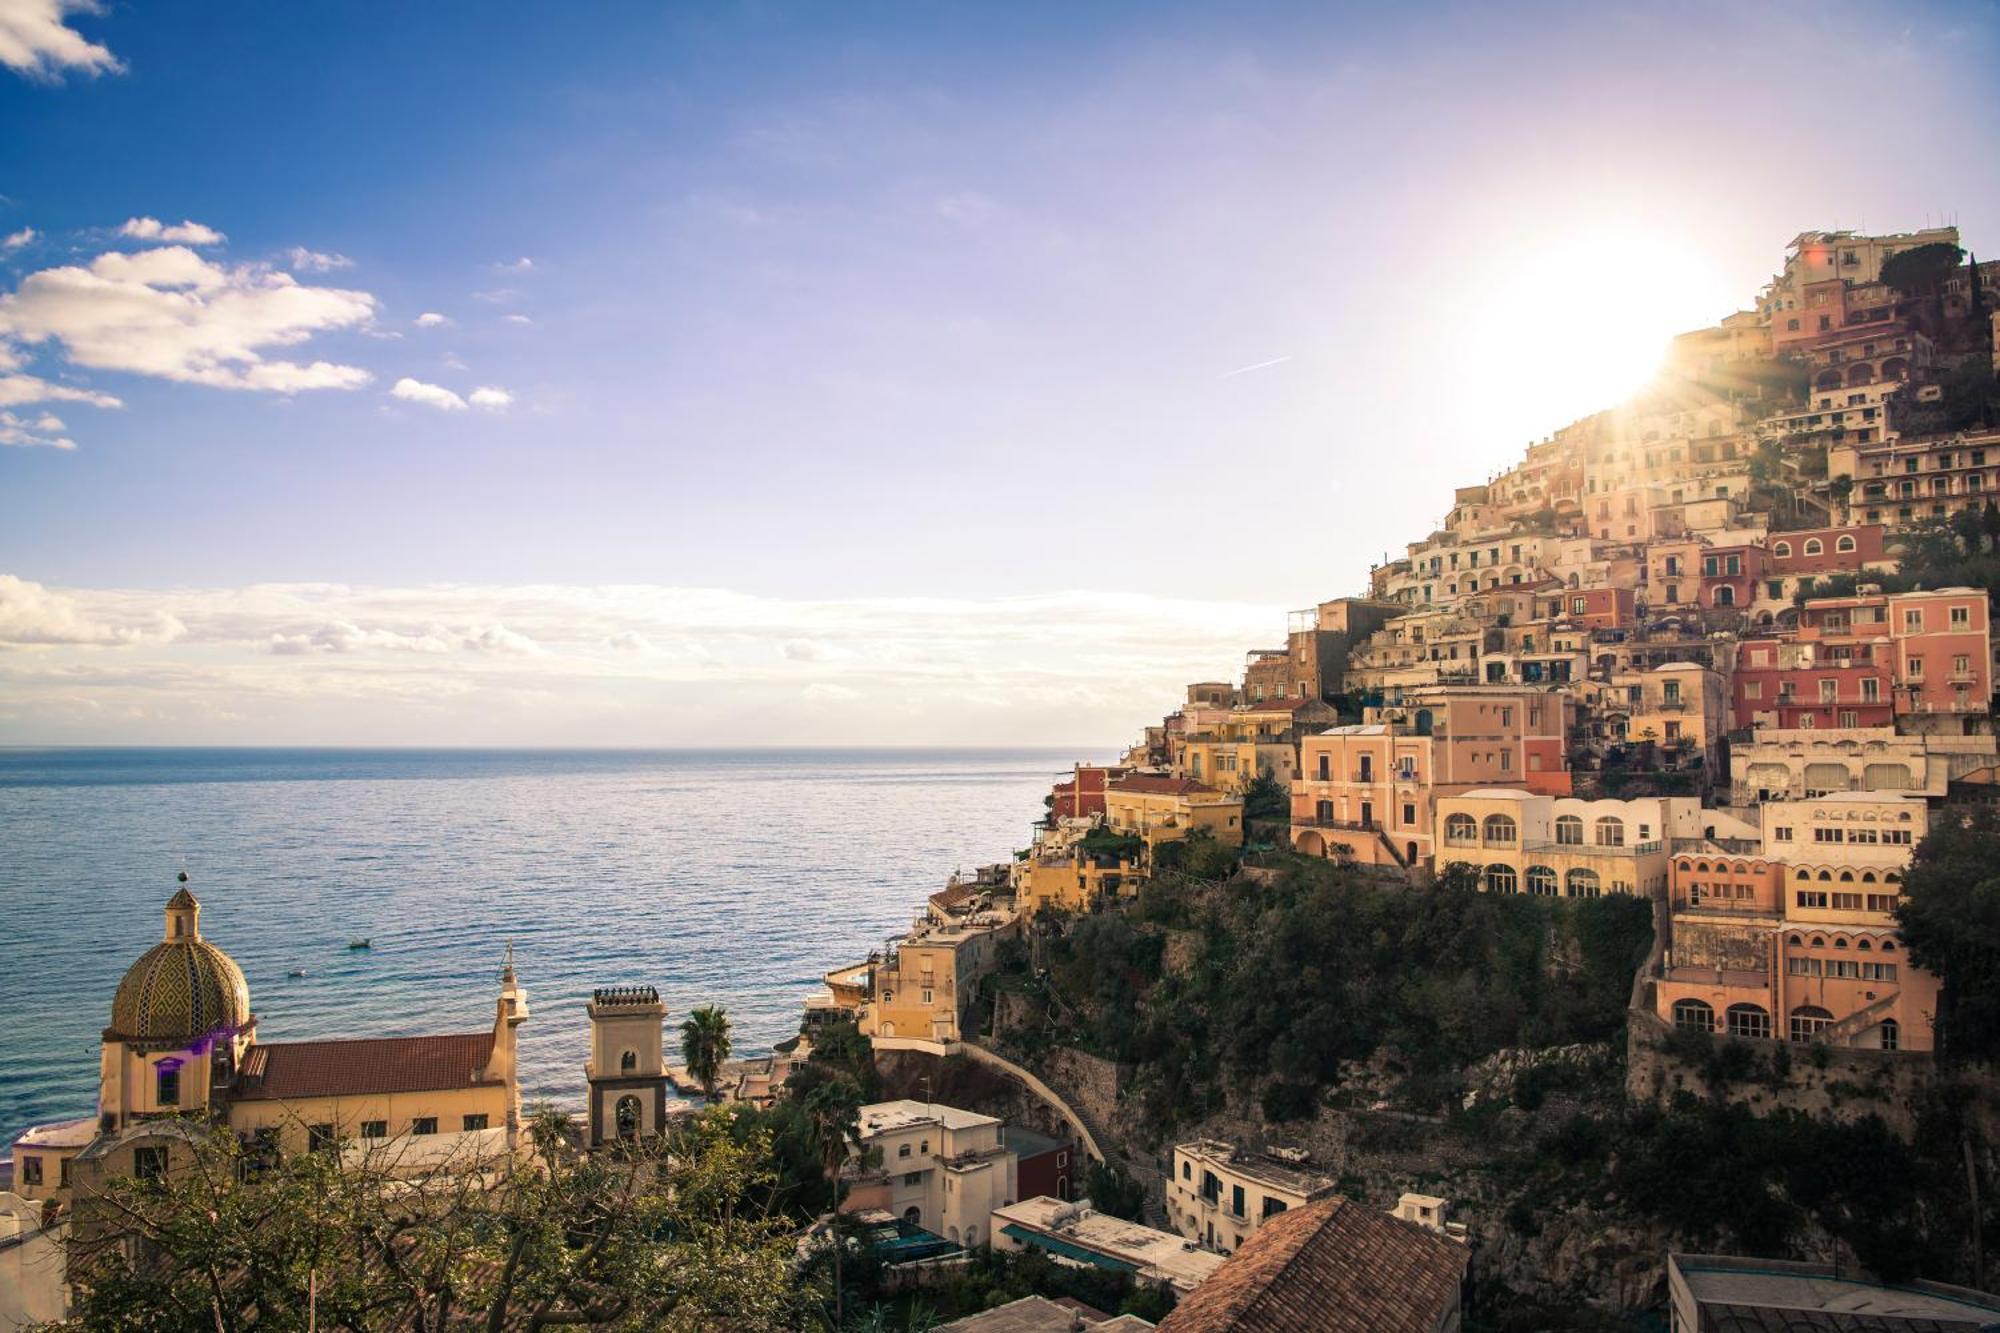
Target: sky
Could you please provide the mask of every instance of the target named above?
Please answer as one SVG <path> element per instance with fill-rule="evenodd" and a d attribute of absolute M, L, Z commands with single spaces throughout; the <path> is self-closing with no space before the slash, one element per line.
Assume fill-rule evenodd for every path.
<path fill-rule="evenodd" d="M 1186 680 L 1235 677 L 1246 650 L 1282 641 L 1285 610 L 1364 589 L 1369 566 L 1431 530 L 1459 486 L 1503 470 L 1528 443 L 1636 387 L 1670 336 L 1749 304 L 1800 230 L 1959 224 L 1970 248 L 2000 254 L 2000 8 L 1992 3 L 1286 5 L 342 4 L 0 2 L 0 744 L 1118 744 L 1172 706 Z"/>

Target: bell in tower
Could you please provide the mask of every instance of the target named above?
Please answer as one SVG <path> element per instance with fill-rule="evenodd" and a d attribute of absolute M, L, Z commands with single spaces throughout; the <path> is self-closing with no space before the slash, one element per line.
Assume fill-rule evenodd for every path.
<path fill-rule="evenodd" d="M 588 1090 L 588 1147 L 595 1150 L 622 1142 L 635 1143 L 648 1140 L 660 1133 L 665 1123 L 668 1087 L 664 1055 L 665 1008 L 652 985 L 596 988 L 587 1006 L 591 1027 L 591 1055 L 586 1067 Z"/>

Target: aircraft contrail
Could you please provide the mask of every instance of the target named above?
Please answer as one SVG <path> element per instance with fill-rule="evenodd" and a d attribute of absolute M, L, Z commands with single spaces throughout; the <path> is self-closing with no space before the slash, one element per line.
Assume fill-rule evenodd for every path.
<path fill-rule="evenodd" d="M 1221 378 L 1231 378 L 1259 370 L 1279 365 L 1288 362 L 1293 358 L 1289 354 L 1277 358 L 1241 367 L 1224 374 Z"/>

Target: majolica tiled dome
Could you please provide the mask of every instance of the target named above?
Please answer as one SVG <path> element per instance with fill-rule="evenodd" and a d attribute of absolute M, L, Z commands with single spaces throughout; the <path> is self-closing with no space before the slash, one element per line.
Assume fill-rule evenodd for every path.
<path fill-rule="evenodd" d="M 183 886 L 166 905 L 166 937 L 138 960 L 124 976 L 114 998 L 110 1032 L 128 1041 L 179 1044 L 242 1027 L 250 1017 L 248 987 L 242 971 L 226 953 L 200 937 L 198 929 L 199 903 Z"/>

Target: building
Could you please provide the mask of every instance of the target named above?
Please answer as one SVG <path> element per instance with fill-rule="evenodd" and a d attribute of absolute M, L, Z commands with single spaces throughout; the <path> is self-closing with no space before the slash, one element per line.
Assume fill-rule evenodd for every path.
<path fill-rule="evenodd" d="M 509 950 L 492 1027 L 482 1031 L 394 1038 L 262 1042 L 243 972 L 200 928 L 200 904 L 184 884 L 166 904 L 163 939 L 129 968 L 115 991 L 101 1046 L 98 1112 L 90 1141 L 77 1148 L 75 1122 L 25 1136 L 15 1147 L 15 1178 L 40 1177 L 39 1193 L 61 1200 L 66 1166 L 72 1198 L 97 1192 L 109 1177 L 177 1170 L 210 1127 L 225 1128 L 244 1140 L 287 1154 L 336 1144 L 393 1169 L 400 1163 L 431 1170 L 446 1160 L 490 1162 L 520 1147 L 520 1099 L 516 1065 L 517 1029 L 530 1017 L 526 993 L 517 983 Z"/>
<path fill-rule="evenodd" d="M 2000 1298 L 1967 1288 L 1925 1281 L 1887 1285 L 1853 1269 L 1781 1259 L 1672 1253 L 1667 1260 L 1670 1333 L 1735 1333 L 1739 1330 L 1797 1330 L 1808 1333 L 1866 1330 L 1870 1333 L 1974 1333 L 2000 1322 Z"/>
<path fill-rule="evenodd" d="M 1106 825 L 1112 832 L 1140 837 L 1150 849 L 1163 842 L 1181 840 L 1201 829 L 1226 846 L 1235 847 L 1243 844 L 1243 798 L 1191 779 L 1150 774 L 1132 774 L 1111 783 L 1106 792 Z"/>
<path fill-rule="evenodd" d="M 1544 796 L 1516 789 L 1485 788 L 1438 799 L 1436 839 L 1440 869 L 1463 864 L 1476 872 L 1481 887 L 1492 892 L 1568 897 L 1598 897 L 1608 893 L 1656 897 L 1668 887 L 1668 842 L 1677 819 L 1684 824 L 1703 814 L 1695 798 L 1647 798 L 1594 801 Z"/>
<path fill-rule="evenodd" d="M 1296 1162 L 1240 1149 L 1216 1140 L 1195 1140 L 1175 1146 L 1171 1160 L 1171 1177 L 1165 1190 L 1168 1218 L 1177 1231 L 1199 1243 L 1226 1253 L 1240 1247 L 1248 1236 L 1273 1216 L 1333 1194 L 1334 1181 Z"/>
<path fill-rule="evenodd" d="M 1953 735 L 1922 732 L 1903 735 L 1888 725 L 1838 728 L 1759 729 L 1751 740 L 1734 743 L 1730 755 L 1732 803 L 1740 806 L 1843 792 L 1898 793 L 1942 800 L 1949 794 L 1950 784 L 1996 762 L 1996 739 L 1992 734 Z"/>
<path fill-rule="evenodd" d="M 1476 686 L 1438 686 L 1412 692 L 1402 703 L 1377 709 L 1378 720 L 1330 729 L 1301 741 L 1301 772 L 1292 789 L 1291 839 L 1294 850 L 1309 855 L 1343 857 L 1362 864 L 1392 866 L 1408 873 L 1428 867 L 1434 859 L 1434 801 L 1441 796 L 1485 786 L 1514 786 L 1566 795 L 1570 789 L 1565 731 L 1573 702 L 1563 695 L 1521 688 Z"/>
<path fill-rule="evenodd" d="M 1020 918 L 1011 911 L 988 906 L 956 918 L 918 918 L 910 933 L 890 941 L 885 951 L 870 957 L 867 1001 L 856 1016 L 861 1032 L 871 1037 L 910 1037 L 943 1042 L 960 1040 L 964 1022 L 978 996 L 978 981 L 994 968 L 1001 942 L 1018 937 Z"/>
<path fill-rule="evenodd" d="M 1983 510 L 2000 493 L 2000 429 L 1948 436 L 1896 438 L 1836 444 L 1828 450 L 1828 476 L 1849 481 L 1845 505 L 1849 521 L 1903 526 L 1922 519 L 1947 516 L 1971 509 Z"/>
<path fill-rule="evenodd" d="M 1056 1197 L 1030 1197 L 995 1210 L 992 1219 L 993 1248 L 1013 1252 L 1036 1249 L 1064 1262 L 1131 1274 L 1136 1281 L 1169 1287 L 1181 1295 L 1194 1290 L 1226 1262 L 1222 1256 L 1192 1245 L 1179 1235 L 1095 1211 L 1086 1204 L 1068 1203 Z"/>
<path fill-rule="evenodd" d="M 1766 802 L 1760 809 L 1761 838 L 1677 845 L 1673 859 L 1670 928 L 1662 961 L 1651 980 L 1655 1015 L 1672 1026 L 1746 1039 L 1774 1039 L 1890 1051 L 1932 1051 L 1939 986 L 1936 977 L 1908 963 L 1894 920 L 1904 871 L 1926 828 L 1927 804 L 1916 797 L 1844 793 L 1806 800 Z"/>
<path fill-rule="evenodd" d="M 1011 1125 L 1003 1129 L 1003 1144 L 1016 1155 L 1019 1197 L 1030 1199 L 1044 1195 L 1066 1201 L 1075 1197 L 1080 1164 L 1073 1143 L 1066 1138 L 1058 1139 Z"/>
<path fill-rule="evenodd" d="M 1814 646 L 1818 662 L 1864 661 L 1888 666 L 1895 718 L 1921 717 L 1934 726 L 1960 728 L 1969 716 L 1990 713 L 1992 689 L 1992 651 L 1986 593 L 1969 587 L 1884 594 L 1879 588 L 1865 587 L 1852 596 L 1810 599 L 1801 610 L 1795 641 Z"/>
<path fill-rule="evenodd" d="M 586 1066 L 586 1145 L 594 1150 L 614 1142 L 636 1142 L 654 1139 L 666 1125 L 668 1084 L 664 1044 L 666 1010 L 653 986 L 596 988 L 586 1006 L 591 1036 L 590 1056 Z"/>
<path fill-rule="evenodd" d="M 1151 1322 L 1130 1314 L 1113 1316 L 1087 1306 L 1073 1298 L 1050 1299 L 1039 1296 L 1027 1296 L 976 1314 L 935 1326 L 932 1333 L 1130 1333 L 1155 1327 Z"/>
<path fill-rule="evenodd" d="M 1056 783 L 1052 792 L 1051 817 L 1057 819 L 1101 816 L 1104 812 L 1104 794 L 1110 782 L 1127 774 L 1130 770 L 1122 766 L 1090 765 L 1079 763 L 1074 766 L 1070 781 Z"/>
<path fill-rule="evenodd" d="M 65 1230 L 53 1203 L 27 1199 L 17 1193 L 0 1190 L 0 1333 L 59 1323 L 69 1314 L 66 1283 Z"/>
<path fill-rule="evenodd" d="M 1468 1248 L 1417 1225 L 1338 1197 L 1328 1197 L 1275 1218 L 1248 1240 L 1241 1250 L 1160 1322 L 1162 1333 L 1381 1333 L 1455 1333 L 1461 1326 L 1462 1290 L 1469 1259 Z"/>
<path fill-rule="evenodd" d="M 991 1214 L 1018 1198 L 1017 1158 L 1002 1142 L 1003 1122 L 994 1117 L 939 1104 L 900 1100 L 861 1107 L 859 1145 L 847 1164 L 852 1186 L 840 1206 L 843 1213 L 879 1209 L 969 1249 L 988 1242 Z M 864 1164 L 871 1153 L 880 1153 L 876 1164 Z"/>

